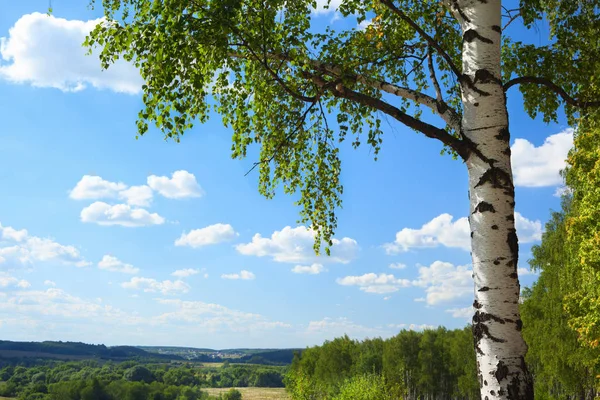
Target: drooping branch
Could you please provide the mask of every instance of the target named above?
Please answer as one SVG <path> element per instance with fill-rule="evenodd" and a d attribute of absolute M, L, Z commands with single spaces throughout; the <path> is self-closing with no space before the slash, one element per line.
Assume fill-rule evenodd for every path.
<path fill-rule="evenodd" d="M 318 86 L 324 88 L 329 85 L 328 89 L 334 96 L 349 99 L 368 107 L 378 110 L 388 115 L 407 126 L 422 133 L 429 138 L 436 139 L 440 141 L 455 151 L 464 159 L 468 158 L 468 154 L 469 150 L 465 143 L 458 138 L 453 136 L 447 131 L 420 120 L 404 112 L 398 108 L 384 101 L 350 89 L 339 82 L 334 86 L 320 77 L 312 74 L 311 78 Z"/>
<path fill-rule="evenodd" d="M 430 46 L 434 48 L 446 62 L 452 71 L 459 80 L 462 76 L 462 73 L 455 64 L 449 54 L 444 50 L 440 44 L 399 8 L 395 6 L 392 0 L 380 0 L 380 2 L 389 8 L 393 13 L 397 15 L 419 34 L 428 44 Z"/>
<path fill-rule="evenodd" d="M 438 115 L 454 130 L 460 131 L 461 118 L 457 111 L 455 110 L 446 103 L 421 92 L 408 88 L 399 86 L 380 79 L 371 78 L 361 74 L 350 74 L 343 71 L 341 67 L 331 64 L 312 59 L 300 60 L 293 60 L 288 55 L 282 54 L 268 54 L 267 58 L 288 62 L 293 61 L 306 63 L 320 73 L 335 79 L 343 79 L 349 81 L 353 81 L 378 90 L 409 100 L 427 107 L 434 113 Z M 231 56 L 242 58 L 247 57 L 242 54 L 234 52 L 230 52 Z M 263 65 L 263 60 L 257 55 L 253 57 Z M 294 96 L 308 102 L 313 100 L 307 96 L 305 100 L 299 96 Z"/>
<path fill-rule="evenodd" d="M 550 80 L 546 78 L 530 76 L 523 76 L 511 80 L 504 84 L 504 91 L 506 91 L 513 86 L 521 84 L 532 84 L 541 85 L 546 87 L 554 92 L 562 98 L 569 105 L 580 108 L 600 107 L 600 101 L 583 101 L 572 97 L 561 87 Z"/>

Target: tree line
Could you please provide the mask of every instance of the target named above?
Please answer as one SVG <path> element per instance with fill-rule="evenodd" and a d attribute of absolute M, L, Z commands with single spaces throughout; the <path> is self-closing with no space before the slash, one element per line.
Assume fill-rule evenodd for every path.
<path fill-rule="evenodd" d="M 45 362 L 36 366 L 7 365 L 0 369 L 0 396 L 13 397 L 23 400 L 136 400 L 156 399 L 165 400 L 206 399 L 212 398 L 202 388 L 261 387 L 283 387 L 283 380 L 287 367 L 251 365 L 233 365 L 226 363 L 219 367 L 204 366 L 196 363 L 180 364 L 140 364 L 135 361 L 127 361 L 119 363 L 109 361 L 102 364 L 95 360 L 87 360 L 76 362 Z M 237 394 L 231 392 L 224 397 L 233 400 Z"/>

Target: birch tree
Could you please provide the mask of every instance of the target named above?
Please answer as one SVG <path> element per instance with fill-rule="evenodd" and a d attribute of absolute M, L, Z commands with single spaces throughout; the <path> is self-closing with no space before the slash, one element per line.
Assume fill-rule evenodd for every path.
<path fill-rule="evenodd" d="M 577 109 L 599 105 L 590 98 L 579 98 L 578 90 L 598 70 L 597 41 L 588 50 L 576 39 L 578 30 L 594 25 L 598 1 L 577 0 L 523 0 L 519 3 L 496 0 L 342 0 L 338 12 L 366 27 L 339 31 L 310 25 L 316 0 L 102 0 L 106 20 L 89 35 L 85 45 L 101 47 L 101 65 L 107 69 L 119 56 L 136 64 L 145 82 L 143 89 L 144 109 L 139 113 L 138 130 L 143 135 L 152 123 L 175 141 L 196 122 L 205 122 L 213 110 L 220 114 L 225 125 L 233 129 L 232 157 L 243 158 L 252 144 L 260 146 L 260 156 L 255 165 L 259 172 L 259 192 L 271 198 L 279 186 L 298 197 L 301 220 L 315 231 L 317 252 L 323 242 L 327 253 L 336 225 L 335 210 L 342 202 L 340 143 L 349 139 L 355 147 L 365 142 L 377 154 L 383 143 L 382 118 L 390 119 L 442 144 L 444 151 L 463 161 L 469 173 L 470 222 L 475 290 L 473 329 L 482 399 L 533 399 L 533 383 L 524 361 L 527 348 L 521 334 L 522 323 L 519 315 L 518 244 L 514 217 L 515 193 L 511 168 L 506 90 L 519 86 L 524 95 L 526 111 L 532 115 L 541 112 L 551 121 L 564 104 L 569 117 L 575 117 Z M 510 28 L 519 22 L 527 27 L 548 22 L 551 26 L 550 46 L 535 46 L 510 38 Z M 435 115 L 422 119 L 423 111 Z"/>

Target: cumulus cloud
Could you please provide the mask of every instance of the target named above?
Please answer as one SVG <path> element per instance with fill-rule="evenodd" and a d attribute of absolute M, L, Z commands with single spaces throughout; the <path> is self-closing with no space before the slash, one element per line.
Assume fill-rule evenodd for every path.
<path fill-rule="evenodd" d="M 434 305 L 445 302 L 449 302 L 473 294 L 474 289 L 472 275 L 472 269 L 468 266 L 456 266 L 447 262 L 436 261 L 428 267 L 424 266 L 419 268 L 419 275 L 417 279 L 412 282 L 413 285 L 424 288 L 426 292 L 425 302 L 429 305 Z"/>
<path fill-rule="evenodd" d="M 396 238 L 394 242 L 382 245 L 388 254 L 396 254 L 414 249 L 431 248 L 442 246 L 453 248 L 459 248 L 469 252 L 470 248 L 470 229 L 467 217 L 464 217 L 453 222 L 453 216 L 449 214 L 441 214 L 425 224 L 419 229 L 404 228 L 396 234 Z M 515 223 L 520 243 L 527 243 L 541 240 L 542 230 L 542 223 L 538 220 L 532 221 L 522 216 L 519 212 L 515 212 Z"/>
<path fill-rule="evenodd" d="M 437 328 L 433 325 L 427 324 L 388 324 L 388 327 L 396 330 L 400 329 L 401 330 L 409 330 L 416 331 L 431 330 Z"/>
<path fill-rule="evenodd" d="M 103 22 L 103 19 L 85 21 L 64 19 L 39 13 L 25 14 L 9 30 L 8 37 L 0 38 L 0 54 L 3 61 L 0 65 L 0 77 L 11 82 L 23 84 L 30 84 L 35 87 L 54 88 L 67 92 L 74 92 L 82 90 L 89 86 L 99 89 L 107 89 L 117 92 L 132 94 L 139 93 L 143 82 L 137 69 L 130 63 L 120 59 L 107 70 L 102 71 L 96 49 L 91 56 L 86 56 L 87 49 L 82 46 L 85 37 L 97 24 Z"/>
<path fill-rule="evenodd" d="M 315 263 L 313 264 L 308 266 L 296 265 L 291 271 L 297 274 L 313 274 L 311 275 L 319 274 L 323 272 L 328 270 L 321 264 Z"/>
<path fill-rule="evenodd" d="M 182 280 L 177 280 L 173 281 L 169 280 L 160 281 L 150 278 L 138 277 L 134 277 L 128 282 L 124 282 L 120 285 L 126 289 L 142 290 L 145 292 L 159 292 L 166 295 L 185 293 L 189 292 L 190 286 Z"/>
<path fill-rule="evenodd" d="M 275 262 L 294 263 L 312 263 L 316 262 L 323 263 L 329 262 L 334 263 L 348 263 L 356 257 L 358 250 L 358 243 L 353 239 L 347 237 L 340 239 L 333 239 L 333 246 L 331 246 L 331 255 L 317 257 L 314 253 L 313 248 L 315 233 L 304 226 L 300 226 L 293 228 L 287 226 L 280 231 L 275 231 L 270 238 L 264 237 L 257 233 L 253 237 L 250 243 L 236 245 L 236 250 L 243 255 L 250 255 L 260 257 L 271 257 Z"/>
<path fill-rule="evenodd" d="M 194 248 L 198 248 L 204 246 L 216 244 L 234 239 L 238 234 L 231 225 L 219 223 L 217 224 L 211 225 L 204 228 L 192 230 L 188 233 L 182 234 L 180 238 L 175 241 L 175 246 L 189 246 Z"/>
<path fill-rule="evenodd" d="M 84 175 L 76 185 L 70 192 L 69 197 L 76 200 L 93 200 L 105 198 L 114 198 L 118 197 L 119 193 L 127 188 L 126 184 L 119 182 L 112 182 L 105 180 L 99 176 L 91 175 Z"/>
<path fill-rule="evenodd" d="M 464 319 L 469 320 L 471 320 L 474 314 L 474 308 L 471 306 L 467 307 L 461 308 L 454 308 L 446 310 L 446 312 L 451 313 L 454 318 Z"/>
<path fill-rule="evenodd" d="M 143 207 L 147 207 L 151 204 L 153 197 L 153 193 L 152 189 L 148 186 L 144 185 L 138 186 L 132 186 L 119 192 L 119 198 L 124 200 L 130 205 Z"/>
<path fill-rule="evenodd" d="M 358 286 L 363 291 L 369 293 L 375 293 L 382 294 L 396 292 L 402 288 L 409 287 L 412 283 L 408 280 L 395 278 L 395 276 L 391 274 L 382 274 L 368 273 L 361 276 L 347 276 L 343 278 L 339 278 L 335 281 L 340 285 L 349 286 Z"/>
<path fill-rule="evenodd" d="M 117 272 L 129 274 L 136 274 L 140 272 L 139 268 L 135 268 L 133 265 L 129 264 L 123 262 L 117 258 L 109 255 L 104 255 L 102 259 L 98 264 L 98 267 L 101 269 L 113 272 Z"/>
<path fill-rule="evenodd" d="M 255 279 L 255 275 L 251 272 L 246 270 L 242 270 L 240 273 L 224 274 L 221 275 L 221 278 L 231 280 L 251 280 Z"/>
<path fill-rule="evenodd" d="M 90 265 L 80 253 L 78 249 L 73 246 L 61 244 L 49 238 L 43 238 L 30 235 L 26 229 L 19 230 L 0 224 L 0 260 L 0 264 L 7 263 L 25 265 L 30 265 L 36 262 L 48 262 L 52 261 L 75 266 L 81 267 Z"/>
<path fill-rule="evenodd" d="M 201 197 L 204 193 L 197 181 L 195 176 L 187 171 L 183 170 L 173 172 L 171 179 L 165 176 L 158 176 L 152 175 L 147 178 L 147 182 L 148 186 L 159 193 L 166 198 L 175 199 L 191 198 L 196 197 Z"/>
<path fill-rule="evenodd" d="M 537 147 L 530 142 L 524 139 L 516 139 L 511 148 L 511 158 L 514 176 L 515 185 L 526 187 L 539 187 L 560 185 L 563 181 L 560 175 L 560 171 L 566 167 L 566 160 L 569 151 L 573 145 L 573 137 L 574 131 L 571 127 L 561 132 L 547 137 L 543 144 Z"/>
<path fill-rule="evenodd" d="M 3 289 L 12 287 L 15 288 L 27 288 L 31 286 L 29 282 L 25 280 L 16 278 L 4 272 L 0 272 L 0 288 L 4 288 Z"/>
<path fill-rule="evenodd" d="M 406 264 L 400 263 L 391 263 L 389 266 L 389 268 L 394 269 L 404 269 L 408 266 Z"/>
<path fill-rule="evenodd" d="M 97 201 L 82 210 L 80 216 L 82 222 L 87 223 L 94 223 L 105 226 L 118 225 L 126 227 L 138 227 L 156 225 L 160 225 L 164 223 L 165 219 L 156 213 L 151 213 L 144 209 L 138 208 L 133 208 L 126 204 L 111 205 L 106 203 Z"/>
<path fill-rule="evenodd" d="M 174 271 L 171 275 L 176 277 L 179 278 L 184 278 L 192 276 L 200 273 L 201 271 L 198 269 L 193 269 L 190 268 L 186 269 L 182 269 Z"/>
<path fill-rule="evenodd" d="M 44 283 L 45 286 L 55 287 L 56 285 L 57 284 L 53 281 L 49 280 L 45 280 Z"/>
<path fill-rule="evenodd" d="M 279 328 L 291 328 L 291 325 L 278 321 L 271 321 L 261 315 L 231 309 L 221 305 L 196 301 L 183 301 L 179 299 L 157 299 L 157 303 L 174 308 L 175 310 L 162 314 L 154 319 L 161 324 L 186 323 L 202 329 L 202 331 L 215 332 L 226 328 L 231 331 L 236 332 L 254 332 L 258 330 L 269 330 Z"/>

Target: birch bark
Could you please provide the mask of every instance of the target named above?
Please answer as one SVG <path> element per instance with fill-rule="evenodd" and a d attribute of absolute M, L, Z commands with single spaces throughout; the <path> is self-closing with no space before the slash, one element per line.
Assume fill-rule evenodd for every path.
<path fill-rule="evenodd" d="M 472 142 L 474 150 L 466 162 L 469 174 L 470 222 L 472 242 L 472 256 L 475 291 L 473 329 L 482 399 L 533 399 L 533 382 L 524 360 L 527 348 L 521 334 L 522 324 L 519 311 L 520 286 L 517 273 L 518 255 L 518 243 L 514 217 L 515 195 L 511 168 L 508 117 L 505 94 L 501 79 L 501 0 L 454 0 L 452 4 L 452 11 L 460 21 L 463 33 L 462 66 L 462 95 L 463 109 L 462 134 Z"/>

